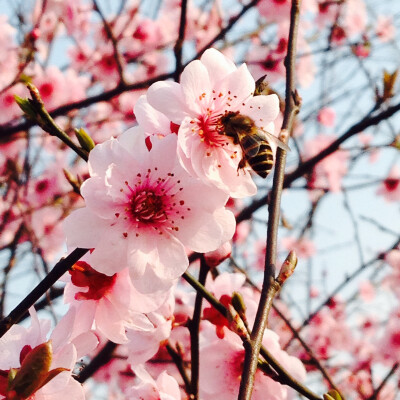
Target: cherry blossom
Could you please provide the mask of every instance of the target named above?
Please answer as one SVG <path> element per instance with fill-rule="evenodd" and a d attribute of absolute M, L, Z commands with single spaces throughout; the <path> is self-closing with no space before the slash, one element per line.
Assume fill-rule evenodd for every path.
<path fill-rule="evenodd" d="M 74 323 L 74 332 L 84 332 L 91 329 L 96 330 L 110 340 L 116 343 L 125 343 L 129 340 L 126 335 L 126 329 L 134 329 L 148 331 L 153 329 L 153 325 L 143 312 L 149 311 L 157 308 L 157 301 L 152 301 L 151 295 L 142 300 L 143 295 L 136 291 L 129 277 L 129 272 L 127 268 L 111 276 L 95 271 L 86 261 L 78 261 L 69 273 L 71 278 L 64 291 L 64 301 L 76 310 L 76 317 Z M 89 255 L 86 259 L 90 259 Z"/>
<path fill-rule="evenodd" d="M 52 343 L 49 348 L 51 360 L 49 371 L 59 368 L 61 368 L 60 372 L 47 383 L 36 391 L 29 398 L 33 400 L 53 400 L 66 398 L 71 399 L 82 400 L 85 398 L 83 388 L 71 375 L 78 356 L 77 349 L 71 342 L 71 340 L 66 340 L 69 330 L 67 326 L 63 326 L 63 331 L 59 329 L 54 331 L 50 338 Z M 18 325 L 14 325 L 0 340 L 0 369 L 2 372 L 0 375 L 0 398 L 4 399 L 7 398 L 7 380 L 8 371 L 12 368 L 19 368 L 23 360 L 38 346 L 46 342 L 46 338 L 50 327 L 50 321 L 43 320 L 39 320 L 36 315 L 35 311 L 31 309 L 31 325 L 28 329 Z M 87 348 L 81 350 L 85 353 L 93 348 L 93 343 L 89 339 Z"/>
<path fill-rule="evenodd" d="M 318 114 L 317 119 L 321 124 L 322 125 L 329 127 L 333 127 L 335 123 L 336 113 L 334 109 L 330 107 L 325 107 L 320 110 Z"/>
<path fill-rule="evenodd" d="M 222 273 L 213 280 L 208 279 L 206 283 L 206 288 L 226 307 L 232 304 L 232 299 L 234 292 L 240 293 L 243 298 L 246 308 L 246 318 L 252 325 L 256 314 L 258 297 L 258 293 L 254 292 L 251 288 L 244 286 L 246 279 L 245 275 L 238 273 Z M 214 325 L 217 336 L 222 339 L 225 335 L 230 326 L 229 321 L 211 306 L 204 306 L 203 319 L 210 322 Z"/>
<path fill-rule="evenodd" d="M 199 60 L 193 61 L 182 72 L 180 84 L 171 82 L 157 82 L 150 87 L 147 94 L 147 99 L 151 106 L 164 114 L 173 123 L 179 125 L 178 138 L 178 155 L 183 166 L 192 175 L 198 177 L 208 184 L 212 184 L 225 191 L 232 197 L 243 197 L 255 194 L 256 188 L 249 173 L 249 168 L 238 168 L 242 155 L 242 150 L 238 144 L 234 144 L 233 140 L 225 135 L 221 117 L 228 112 L 240 113 L 251 118 L 257 126 L 272 134 L 274 133 L 274 122 L 279 112 L 279 102 L 276 95 L 262 96 L 253 97 L 255 83 L 244 63 L 238 68 L 229 60 L 219 52 L 213 49 L 206 50 Z M 276 149 L 275 143 L 270 143 L 272 148 Z"/>
<path fill-rule="evenodd" d="M 175 134 L 162 138 L 152 137 L 150 152 L 146 146 L 144 134 L 139 128 L 134 128 L 122 135 L 118 140 L 112 139 L 95 147 L 90 154 L 89 162 L 90 178 L 80 187 L 87 207 L 75 211 L 66 219 L 64 224 L 69 246 L 76 246 L 94 249 L 91 255 L 91 265 L 100 272 L 111 275 L 129 266 L 132 279 L 145 278 L 145 286 L 150 293 L 154 286 L 154 276 L 162 281 L 170 281 L 180 276 L 189 265 L 184 245 L 194 251 L 205 252 L 214 250 L 233 236 L 235 225 L 233 214 L 223 208 L 228 198 L 223 192 L 205 184 L 195 178 L 190 177 L 180 165 L 175 155 L 177 140 Z"/>
<path fill-rule="evenodd" d="M 221 400 L 229 400 L 237 399 L 239 387 L 238 383 L 241 377 L 244 359 L 244 350 L 241 340 L 234 334 L 228 331 L 223 340 L 217 339 L 202 346 L 200 352 L 200 382 L 201 398 L 205 400 L 217 398 Z M 306 375 L 304 367 L 299 359 L 288 354 L 280 348 L 278 335 L 267 328 L 264 334 L 263 344 L 272 354 L 289 372 L 293 376 L 300 381 L 304 380 Z M 289 392 L 288 387 L 280 384 L 264 374 L 258 369 L 255 375 L 255 384 L 252 396 L 253 400 L 261 400 L 267 398 L 273 400 L 281 400 L 289 398 Z"/>
<path fill-rule="evenodd" d="M 312 188 L 319 188 L 323 189 L 327 188 L 333 192 L 337 192 L 341 190 L 341 179 L 347 172 L 347 164 L 349 156 L 348 152 L 341 150 L 343 151 L 338 151 L 327 157 L 316 165 L 313 171 L 309 186 Z M 318 153 L 334 141 L 335 137 L 331 135 L 320 134 L 308 141 L 305 145 L 305 154 L 306 158 L 310 158 Z"/>
<path fill-rule="evenodd" d="M 376 29 L 376 34 L 379 38 L 382 43 L 384 43 L 394 39 L 396 31 L 396 29 L 394 25 L 393 24 L 393 19 L 391 16 L 387 16 L 379 15 L 377 18 L 375 31 Z"/>
<path fill-rule="evenodd" d="M 176 380 L 165 372 L 161 373 L 155 381 L 142 365 L 134 368 L 134 372 L 139 382 L 128 391 L 129 398 L 147 399 L 174 400 L 180 400 L 181 396 L 179 386 Z"/>
<path fill-rule="evenodd" d="M 395 164 L 391 169 L 386 179 L 384 179 L 382 183 L 377 190 L 377 194 L 383 196 L 386 202 L 395 202 L 400 200 L 400 168 Z"/>
<path fill-rule="evenodd" d="M 294 250 L 299 258 L 307 259 L 313 256 L 316 252 L 315 244 L 310 240 L 304 237 L 298 239 L 291 237 L 286 237 L 281 240 L 282 246 L 288 251 Z"/>

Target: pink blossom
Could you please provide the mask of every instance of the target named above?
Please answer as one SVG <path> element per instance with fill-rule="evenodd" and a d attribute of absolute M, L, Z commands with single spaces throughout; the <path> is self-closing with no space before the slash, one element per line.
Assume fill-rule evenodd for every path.
<path fill-rule="evenodd" d="M 281 239 L 281 245 L 288 251 L 294 250 L 299 258 L 307 259 L 311 257 L 315 254 L 316 250 L 315 245 L 312 241 L 304 237 L 297 239 L 293 237 L 286 237 Z"/>
<path fill-rule="evenodd" d="M 16 40 L 16 29 L 10 25 L 8 21 L 8 17 L 3 12 L 3 15 L 0 15 L 0 45 L 2 50 L 0 56 L 0 89 L 2 89 L 6 86 L 10 84 L 15 78 L 17 73 L 18 65 L 19 61 L 18 56 L 19 49 Z"/>
<path fill-rule="evenodd" d="M 119 80 L 119 73 L 113 49 L 109 42 L 102 42 L 101 45 L 93 55 L 94 65 L 91 66 L 90 70 L 95 80 L 101 82 L 105 89 L 110 89 L 116 86 Z"/>
<path fill-rule="evenodd" d="M 307 330 L 307 338 L 308 342 L 313 344 L 313 350 L 320 359 L 327 359 L 335 354 L 334 351 L 340 351 L 351 350 L 354 345 L 354 341 L 347 323 L 343 305 L 337 298 L 333 298 L 327 308 L 322 309 L 318 314 L 314 316 Z M 308 357 L 305 353 L 304 357 Z"/>
<path fill-rule="evenodd" d="M 27 89 L 21 85 L 23 84 L 18 84 L 4 91 L 1 91 L 0 96 L 0 124 L 4 124 L 17 117 L 20 117 L 22 114 L 22 112 L 15 100 L 14 96 L 17 95 L 21 97 L 26 97 L 27 93 Z"/>
<path fill-rule="evenodd" d="M 235 244 L 241 244 L 245 243 L 246 239 L 247 239 L 251 229 L 250 224 L 246 221 L 244 221 L 237 225 L 233 240 Z"/>
<path fill-rule="evenodd" d="M 252 97 L 256 85 L 245 64 L 238 68 L 217 50 L 209 49 L 202 56 L 200 60 L 193 61 L 186 67 L 181 76 L 180 84 L 172 82 L 157 82 L 150 87 L 147 94 L 147 99 L 151 106 L 160 111 L 174 124 L 180 125 L 178 133 L 178 155 L 182 164 L 189 173 L 198 177 L 208 184 L 212 184 L 225 191 L 232 197 L 243 197 L 255 194 L 256 188 L 248 171 L 249 167 L 237 169 L 242 156 L 242 151 L 239 145 L 233 143 L 233 139 L 223 134 L 224 128 L 221 121 L 221 117 L 228 112 L 240 113 L 251 118 L 258 127 L 274 134 L 274 122 L 279 112 L 279 102 L 276 95 Z M 273 142 L 271 145 L 275 151 L 276 146 Z"/>
<path fill-rule="evenodd" d="M 126 335 L 126 329 L 132 328 L 149 330 L 152 326 L 143 312 L 139 312 L 141 306 L 144 312 L 149 308 L 150 298 L 144 303 L 129 278 L 129 270 L 125 269 L 116 274 L 109 276 L 96 271 L 86 261 L 78 261 L 70 271 L 70 282 L 66 285 L 64 293 L 64 301 L 76 310 L 75 328 L 82 332 L 92 329 L 96 329 L 108 339 L 116 343 L 125 343 L 129 340 Z M 157 303 L 155 303 L 152 308 L 156 309 Z M 90 260 L 90 255 L 85 258 Z"/>
<path fill-rule="evenodd" d="M 161 373 L 155 381 L 145 369 L 144 366 L 139 366 L 133 369 L 133 370 L 139 382 L 129 390 L 127 394 L 131 399 L 162 400 L 180 400 L 181 398 L 180 388 L 176 380 L 165 372 Z"/>
<path fill-rule="evenodd" d="M 249 52 L 247 57 L 247 61 L 250 69 L 256 78 L 266 75 L 268 83 L 274 83 L 280 81 L 285 77 L 286 71 L 284 64 L 284 60 L 287 55 L 289 27 L 289 18 L 283 22 L 279 24 L 277 36 L 273 44 L 268 46 L 258 43 L 258 40 L 253 40 L 253 46 Z M 311 52 L 311 48 L 304 38 L 304 32 L 300 29 L 297 47 L 304 55 L 298 59 L 296 63 L 297 79 L 300 86 L 307 87 L 313 82 L 316 70 L 311 56 L 306 54 Z M 263 2 L 258 3 L 263 5 Z M 270 8 L 269 3 L 267 8 Z M 290 6 L 290 1 L 288 5 Z"/>
<path fill-rule="evenodd" d="M 266 0 L 262 0 L 256 5 L 261 15 L 262 15 L 269 21 L 275 21 L 280 22 L 289 20 L 290 16 L 291 2 L 290 0 L 272 0 L 268 1 Z M 316 5 L 314 0 L 306 0 L 301 3 L 301 13 L 309 12 L 316 13 Z"/>
<path fill-rule="evenodd" d="M 43 251 L 43 256 L 46 261 L 54 261 L 57 256 L 60 256 L 64 248 L 65 240 L 61 224 L 61 221 L 64 215 L 64 211 L 60 207 L 52 206 L 53 207 L 48 206 L 34 211 L 27 219 L 25 216 L 25 222 L 30 221 L 31 228 L 32 230 L 30 239 L 34 247 L 40 247 Z"/>
<path fill-rule="evenodd" d="M 206 288 L 227 307 L 232 303 L 232 297 L 234 292 L 237 292 L 241 294 L 246 305 L 246 319 L 252 324 L 254 320 L 256 313 L 259 295 L 249 287 L 244 286 L 246 279 L 245 275 L 238 273 L 222 273 L 213 280 L 211 279 L 207 279 Z M 211 306 L 204 306 L 203 319 L 208 321 L 215 325 L 216 329 L 216 333 L 219 338 L 223 338 L 230 325 L 227 319 Z"/>
<path fill-rule="evenodd" d="M 227 198 L 226 194 L 189 176 L 179 163 L 176 157 L 177 138 L 174 134 L 163 138 L 152 137 L 151 142 L 145 140 L 144 133 L 137 127 L 122 134 L 118 140 L 112 139 L 95 147 L 90 153 L 89 162 L 90 178 L 85 181 L 80 190 L 86 202 L 86 207 L 75 211 L 65 221 L 65 229 L 69 246 L 95 249 L 91 255 L 91 265 L 104 274 L 111 275 L 129 266 L 132 279 L 143 279 L 142 291 L 151 292 L 158 281 L 171 281 L 180 276 L 188 266 L 188 260 L 184 246 L 194 251 L 205 252 L 214 250 L 232 237 L 235 226 L 233 214 L 224 208 Z M 152 146 L 150 151 L 145 143 Z"/>
<path fill-rule="evenodd" d="M 334 109 L 329 107 L 325 107 L 320 110 L 317 117 L 318 122 L 322 125 L 329 127 L 333 127 L 335 123 L 336 115 L 336 113 Z"/>
<path fill-rule="evenodd" d="M 310 289 L 309 296 L 312 298 L 318 298 L 320 296 L 320 292 L 318 288 L 316 286 L 312 286 Z"/>
<path fill-rule="evenodd" d="M 77 350 L 70 340 L 64 340 L 68 337 L 64 334 L 69 331 L 65 325 L 63 331 L 58 330 L 53 332 L 50 338 L 52 341 L 52 358 L 50 370 L 61 367 L 67 369 L 52 379 L 29 398 L 33 400 L 52 400 L 67 399 L 82 400 L 85 398 L 83 388 L 71 375 L 78 356 Z M 0 369 L 7 372 L 12 368 L 19 368 L 21 364 L 21 360 L 30 350 L 47 341 L 47 336 L 50 326 L 50 321 L 42 320 L 38 320 L 35 312 L 32 308 L 30 311 L 32 320 L 30 328 L 25 328 L 15 324 L 0 340 Z M 0 391 L 0 398 L 5 399 L 5 394 Z M 3 384 L 1 381 L 0 386 L 6 388 Z M 0 377 L 1 380 L 8 378 Z"/>
<path fill-rule="evenodd" d="M 382 183 L 378 188 L 376 193 L 383 196 L 386 202 L 395 202 L 400 200 L 400 168 L 395 164 L 391 169 L 386 179 L 384 179 Z"/>
<path fill-rule="evenodd" d="M 247 56 L 247 60 L 250 69 L 253 75 L 258 78 L 266 74 L 269 83 L 274 83 L 282 79 L 285 75 L 285 68 L 283 62 L 287 49 L 287 38 L 283 36 L 278 42 L 275 47 L 270 47 L 255 43 L 251 48 Z"/>
<path fill-rule="evenodd" d="M 38 89 L 42 99 L 47 109 L 51 110 L 64 103 L 65 103 L 65 92 L 67 88 L 65 84 L 65 79 L 63 73 L 57 67 L 52 65 L 48 67 L 45 71 L 38 70 L 33 82 Z"/>
<path fill-rule="evenodd" d="M 338 150 L 324 159 L 315 166 L 313 172 L 309 186 L 312 188 L 319 188 L 323 189 L 327 188 L 333 192 L 337 192 L 341 190 L 341 182 L 342 178 L 347 172 L 347 165 L 349 157 L 349 152 Z M 321 134 L 306 142 L 305 147 L 305 157 L 310 158 L 314 156 L 324 149 L 335 140 L 335 136 L 330 135 Z"/>
<path fill-rule="evenodd" d="M 200 382 L 201 398 L 205 400 L 213 399 L 224 400 L 230 400 L 237 399 L 244 358 L 244 351 L 242 343 L 238 336 L 232 332 L 228 332 L 223 340 L 217 339 L 211 342 L 207 342 L 201 347 L 200 354 Z M 280 348 L 278 336 L 272 330 L 266 329 L 264 335 L 263 344 L 289 373 L 300 381 L 304 380 L 306 375 L 304 367 L 298 358 L 291 356 Z M 255 375 L 255 383 L 252 398 L 254 400 L 262 400 L 267 398 L 273 400 L 283 400 L 289 398 L 289 394 L 288 387 L 280 384 L 264 374 L 258 369 Z"/>
<path fill-rule="evenodd" d="M 342 16 L 343 20 L 343 26 L 346 32 L 347 37 L 351 38 L 353 36 L 363 34 L 366 28 L 368 16 L 367 15 L 367 11 L 365 1 L 361 0 L 348 0 L 341 6 L 344 8 Z"/>
<path fill-rule="evenodd" d="M 396 29 L 393 23 L 393 18 L 392 16 L 388 16 L 378 15 L 375 30 L 376 34 L 381 42 L 384 43 L 394 39 L 396 31 Z"/>
<path fill-rule="evenodd" d="M 373 285 L 372 285 L 370 281 L 364 281 L 362 282 L 361 282 L 359 290 L 360 290 L 360 296 L 363 301 L 367 302 L 371 302 L 375 297 L 375 289 Z"/>
<path fill-rule="evenodd" d="M 385 325 L 384 336 L 381 340 L 379 344 L 379 348 L 381 349 L 381 355 L 385 363 L 390 366 L 394 364 L 393 363 L 398 361 L 400 357 L 400 314 L 397 310 L 392 312 L 388 320 Z"/>
<path fill-rule="evenodd" d="M 323 0 L 318 0 L 318 14 L 316 18 L 317 25 L 322 29 L 326 26 L 329 25 L 333 25 L 335 21 L 338 14 L 338 10 L 339 4 L 335 2 L 331 2 Z"/>

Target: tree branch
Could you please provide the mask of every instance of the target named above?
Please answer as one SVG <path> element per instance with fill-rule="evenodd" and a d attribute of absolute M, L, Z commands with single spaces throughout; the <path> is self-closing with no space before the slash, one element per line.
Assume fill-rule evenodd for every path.
<path fill-rule="evenodd" d="M 49 288 L 83 256 L 90 250 L 88 249 L 77 248 L 70 253 L 67 257 L 59 261 L 45 278 L 11 311 L 9 315 L 0 322 L 0 338 L 16 323 L 20 320 L 28 309 L 35 304 L 35 303 Z"/>
<path fill-rule="evenodd" d="M 281 286 L 275 280 L 275 271 L 277 244 L 277 239 L 280 211 L 280 203 L 283 186 L 286 161 L 286 151 L 278 147 L 276 158 L 273 187 L 270 195 L 266 253 L 263 286 L 253 329 L 251 335 L 250 346 L 245 347 L 245 358 L 238 400 L 250 400 L 254 384 L 254 379 L 257 368 L 258 358 L 265 329 L 267 325 L 268 315 L 274 297 Z M 293 122 L 294 116 L 298 111 L 298 107 L 297 100 L 295 96 L 295 62 L 298 26 L 300 11 L 300 0 L 292 0 L 290 24 L 288 43 L 288 52 L 285 60 L 286 72 L 286 90 L 285 109 L 282 129 L 281 138 L 288 140 L 287 133 L 291 130 Z M 286 137 L 283 137 L 283 132 Z"/>

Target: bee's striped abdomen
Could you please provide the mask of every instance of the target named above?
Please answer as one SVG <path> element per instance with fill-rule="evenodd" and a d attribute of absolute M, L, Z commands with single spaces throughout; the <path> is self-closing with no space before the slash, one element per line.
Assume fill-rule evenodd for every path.
<path fill-rule="evenodd" d="M 265 179 L 272 169 L 274 164 L 274 156 L 271 148 L 269 144 L 265 142 L 260 144 L 258 153 L 252 157 L 248 157 L 247 160 L 250 166 L 257 174 Z"/>

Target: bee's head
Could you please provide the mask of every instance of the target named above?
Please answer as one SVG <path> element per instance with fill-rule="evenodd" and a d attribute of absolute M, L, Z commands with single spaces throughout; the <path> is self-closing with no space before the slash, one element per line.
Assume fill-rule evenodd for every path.
<path fill-rule="evenodd" d="M 233 119 L 240 114 L 239 113 L 239 112 L 226 111 L 221 117 L 220 119 L 220 123 L 225 127 L 229 124 L 230 124 Z"/>

